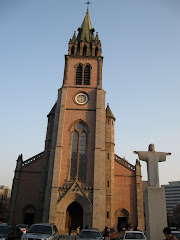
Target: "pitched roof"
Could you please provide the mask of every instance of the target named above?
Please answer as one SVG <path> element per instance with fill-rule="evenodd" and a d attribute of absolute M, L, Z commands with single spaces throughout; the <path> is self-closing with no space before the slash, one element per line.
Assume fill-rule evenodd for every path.
<path fill-rule="evenodd" d="M 55 114 L 55 110 L 56 108 L 57 102 L 56 102 L 47 116 L 49 117 L 49 115 L 54 115 Z"/>

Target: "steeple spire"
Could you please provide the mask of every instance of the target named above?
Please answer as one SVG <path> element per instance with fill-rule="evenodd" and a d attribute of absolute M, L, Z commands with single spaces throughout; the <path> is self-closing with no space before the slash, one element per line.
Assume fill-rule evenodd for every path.
<path fill-rule="evenodd" d="M 94 31 L 95 31 L 93 27 L 92 29 L 92 26 L 89 15 L 89 9 L 87 8 L 86 14 L 82 24 L 80 28 L 78 28 L 79 33 L 77 37 L 78 42 L 79 41 L 83 41 L 84 39 L 89 43 L 91 43 L 94 37 Z"/>
<path fill-rule="evenodd" d="M 99 39 L 98 34 L 94 35 L 95 30 L 94 29 L 92 26 L 91 21 L 89 15 L 89 8 L 87 7 L 86 15 L 85 16 L 80 28 L 78 28 L 78 31 L 77 38 L 75 32 L 72 38 L 69 42 L 69 47 L 68 54 L 71 55 L 76 55 L 95 56 L 101 56 L 101 43 Z M 90 4 L 89 0 L 86 4 Z"/>

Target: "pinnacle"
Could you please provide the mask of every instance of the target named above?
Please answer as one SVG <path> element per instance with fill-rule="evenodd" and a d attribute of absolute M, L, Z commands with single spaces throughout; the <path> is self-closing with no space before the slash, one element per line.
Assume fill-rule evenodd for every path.
<path fill-rule="evenodd" d="M 115 118 L 109 106 L 109 105 L 108 103 L 106 110 L 106 117 L 109 117 L 115 119 Z"/>

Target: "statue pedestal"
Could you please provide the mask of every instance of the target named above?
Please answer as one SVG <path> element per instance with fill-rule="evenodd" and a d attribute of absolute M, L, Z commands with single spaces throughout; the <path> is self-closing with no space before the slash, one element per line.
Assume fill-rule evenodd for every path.
<path fill-rule="evenodd" d="M 165 192 L 164 188 L 160 187 L 148 187 L 145 191 L 145 208 L 146 228 L 146 235 L 148 240 L 163 239 L 164 234 L 163 233 L 163 229 L 168 226 L 167 225 L 166 203 L 165 198 Z"/>

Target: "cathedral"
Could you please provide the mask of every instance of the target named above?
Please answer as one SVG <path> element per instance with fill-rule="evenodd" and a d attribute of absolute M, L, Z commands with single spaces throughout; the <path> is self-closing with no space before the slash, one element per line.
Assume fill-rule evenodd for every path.
<path fill-rule="evenodd" d="M 116 231 L 120 231 L 123 224 L 130 224 L 144 230 L 144 217 L 143 196 L 141 174 L 141 166 L 138 160 L 135 165 L 130 164 L 127 160 L 116 155 L 114 151 L 114 130 L 115 118 L 111 110 L 109 105 L 105 106 L 105 92 L 102 87 L 102 68 L 103 60 L 101 42 L 91 23 L 88 8 L 82 24 L 78 29 L 78 34 L 74 33 L 68 44 L 68 52 L 65 58 L 64 76 L 61 89 L 59 87 L 57 100 L 48 115 L 48 123 L 44 151 L 27 160 L 23 160 L 22 154 L 18 156 L 13 182 L 9 215 L 9 223 L 15 225 L 21 223 L 25 223 L 29 225 L 41 222 L 51 222 L 55 223 L 60 233 L 66 233 L 70 225 L 73 230 L 79 227 L 84 228 L 85 226 L 98 228 L 101 232 L 106 226 L 114 227 Z"/>

